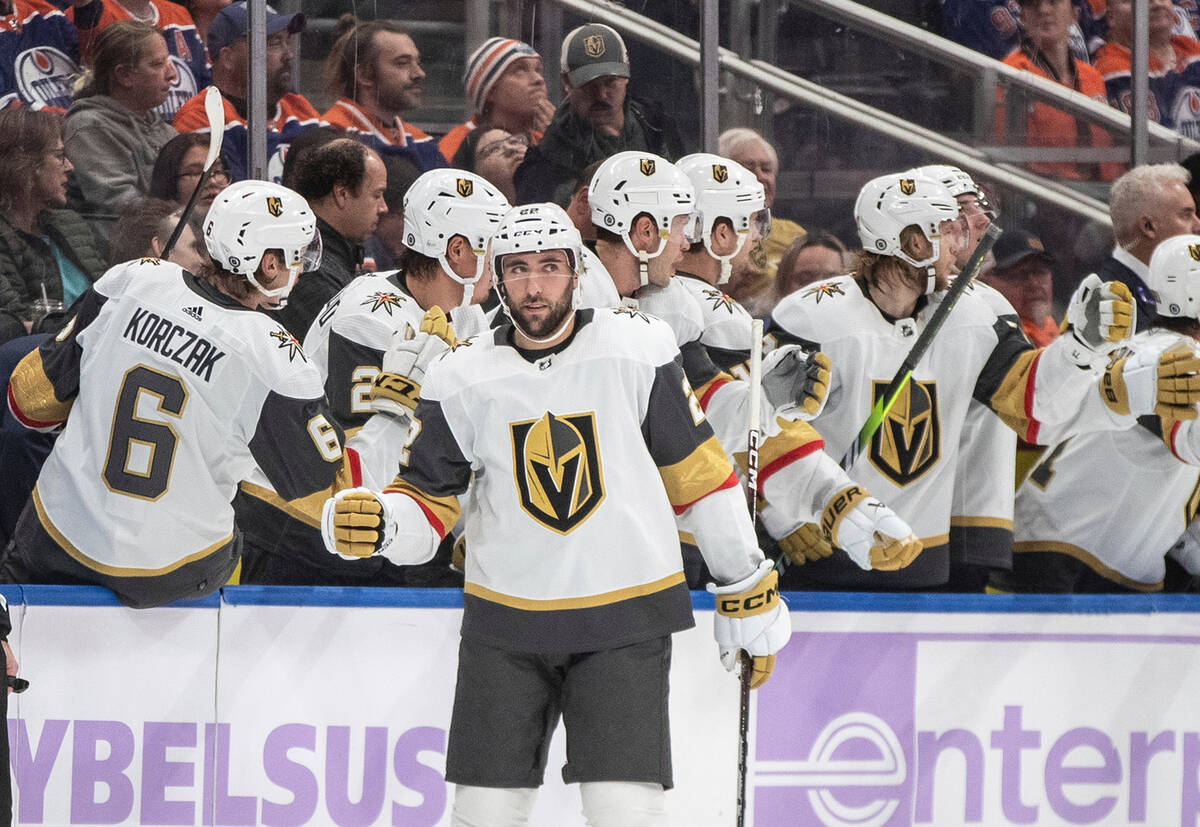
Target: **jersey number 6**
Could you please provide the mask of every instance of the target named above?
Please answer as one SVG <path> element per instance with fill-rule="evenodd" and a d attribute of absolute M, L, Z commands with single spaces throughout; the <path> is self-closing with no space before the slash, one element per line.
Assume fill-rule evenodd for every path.
<path fill-rule="evenodd" d="M 150 501 L 159 499 L 168 489 L 177 441 L 177 433 L 169 424 L 145 418 L 138 413 L 143 394 L 150 398 L 159 414 L 178 418 L 182 414 L 188 395 L 183 383 L 176 377 L 156 371 L 144 365 L 138 365 L 126 373 L 117 396 L 103 476 L 108 487 L 115 492 Z"/>

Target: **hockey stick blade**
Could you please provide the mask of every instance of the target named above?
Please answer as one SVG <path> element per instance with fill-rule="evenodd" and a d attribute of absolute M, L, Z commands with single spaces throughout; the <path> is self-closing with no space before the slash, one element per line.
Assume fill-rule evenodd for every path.
<path fill-rule="evenodd" d="M 841 467 L 848 471 L 873 437 L 908 382 L 913 371 L 927 350 L 961 295 L 975 279 L 985 257 L 1003 231 L 994 223 L 989 225 L 978 245 L 953 283 L 891 380 L 884 393 L 874 405 L 870 414 L 840 461 Z"/>
<path fill-rule="evenodd" d="M 219 155 L 224 135 L 225 121 L 223 100 L 221 94 L 215 85 L 210 85 L 206 91 L 204 104 L 210 131 L 208 149 L 202 172 L 160 256 L 164 260 L 168 258 L 193 210 L 200 191 L 207 182 L 212 167 Z"/>

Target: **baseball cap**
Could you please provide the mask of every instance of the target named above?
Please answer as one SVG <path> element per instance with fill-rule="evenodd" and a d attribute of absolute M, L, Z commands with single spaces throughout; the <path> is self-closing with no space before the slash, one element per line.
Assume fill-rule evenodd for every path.
<path fill-rule="evenodd" d="M 210 24 L 207 41 L 210 59 L 215 61 L 221 50 L 239 39 L 247 36 L 249 27 L 249 17 L 247 3 L 243 0 L 224 7 L 219 11 Z M 266 35 L 270 36 L 286 30 L 288 34 L 294 34 L 304 30 L 306 23 L 304 13 L 278 14 L 272 7 L 266 6 Z"/>
<path fill-rule="evenodd" d="M 1038 256 L 1048 264 L 1053 265 L 1055 260 L 1046 251 L 1040 239 L 1036 235 L 1021 229 L 1012 229 L 1003 233 L 995 243 L 993 251 L 996 261 L 995 270 L 1005 270 L 1014 266 L 1030 256 Z"/>
<path fill-rule="evenodd" d="M 602 76 L 629 77 L 629 61 L 626 46 L 618 32 L 604 24 L 591 23 L 574 29 L 564 40 L 560 59 L 561 71 L 567 74 L 568 81 L 574 88 Z"/>

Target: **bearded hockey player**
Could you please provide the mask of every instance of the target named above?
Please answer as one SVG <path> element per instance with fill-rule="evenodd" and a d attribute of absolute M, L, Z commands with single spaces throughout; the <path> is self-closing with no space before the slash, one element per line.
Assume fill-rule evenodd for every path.
<path fill-rule="evenodd" d="M 441 169 L 426 172 L 414 182 L 404 197 L 406 250 L 400 262 L 403 270 L 363 276 L 350 283 L 324 306 L 306 335 L 303 348 L 321 376 L 335 423 L 344 430 L 360 461 L 364 484 L 382 487 L 394 478 L 415 400 L 397 396 L 397 384 L 379 381 L 393 339 L 420 330 L 425 311 L 436 306 L 448 309 L 455 328 L 465 338 L 487 327 L 480 305 L 492 284 L 485 253 L 486 241 L 510 207 L 496 188 L 478 175 L 460 170 Z M 239 524 L 246 536 L 242 582 L 302 585 L 457 585 L 459 581 L 444 564 L 419 571 L 394 566 L 384 557 L 344 562 L 326 552 L 318 520 L 302 509 L 291 508 L 264 479 L 256 478 L 244 483 L 236 504 Z"/>
<path fill-rule="evenodd" d="M 810 588 L 927 589 L 945 586 L 949 577 L 949 523 L 958 447 L 971 398 L 983 403 L 1029 442 L 1038 441 L 1040 428 L 1074 421 L 1075 430 L 1115 427 L 1101 400 L 1101 390 L 1128 400 L 1135 414 L 1149 413 L 1159 403 L 1186 409 L 1200 394 L 1191 388 L 1200 360 L 1143 352 L 1100 375 L 1090 368 L 1098 356 L 1126 337 L 1132 327 L 1132 301 L 1124 288 L 1098 283 L 1077 290 L 1068 313 L 1075 331 L 1043 349 L 1033 349 L 1018 326 L 998 316 L 991 305 L 970 291 L 964 293 L 871 442 L 856 459 L 848 472 L 892 506 L 912 527 L 926 548 L 913 564 L 897 572 L 860 571 L 838 554 L 798 570 Z M 774 312 L 772 328 L 780 338 L 823 350 L 835 365 L 829 403 L 813 422 L 833 456 L 843 456 L 922 328 L 944 296 L 959 246 L 967 241 L 956 199 L 938 181 L 900 174 L 877 177 L 862 189 L 854 210 L 864 250 L 853 274 L 811 286 L 784 299 Z"/>
<path fill-rule="evenodd" d="M 465 514 L 468 551 L 458 681 L 449 738 L 446 779 L 457 785 L 452 824 L 501 826 L 526 824 L 544 771 L 547 744 L 562 711 L 571 761 L 564 771 L 566 781 L 580 783 L 585 816 L 596 827 L 663 824 L 664 790 L 672 785 L 667 708 L 671 634 L 693 624 L 679 553 L 675 514 L 686 515 L 717 585 L 716 638 L 728 666 L 743 649 L 753 657 L 753 686 L 767 680 L 775 654 L 790 638 L 790 623 L 771 566 L 758 549 L 735 476 L 684 377 L 673 335 L 665 323 L 629 308 L 577 310 L 580 235 L 558 210 L 532 204 L 509 212 L 490 242 L 498 291 L 511 324 L 461 343 L 411 379 L 422 387 L 403 471 L 384 492 L 346 491 L 327 504 L 323 528 L 329 549 L 351 556 L 382 554 L 400 565 L 425 560 L 458 517 L 459 499 L 474 475 L 471 506 Z"/>
<path fill-rule="evenodd" d="M 248 180 L 223 190 L 206 218 L 204 238 L 213 262 L 197 276 L 156 258 L 130 262 L 110 269 L 79 301 L 76 314 L 60 334 L 21 361 L 10 380 L 7 397 L 14 416 L 29 427 L 49 429 L 65 424 L 18 525 L 13 549 L 3 567 L 4 580 L 23 583 L 104 584 L 129 606 L 146 607 L 208 594 L 227 582 L 239 559 L 241 544 L 230 504 L 237 486 L 257 465 L 284 500 L 292 501 L 354 483 L 316 371 L 295 338 L 259 310 L 280 306 L 300 272 L 317 265 L 321 247 L 315 219 L 303 197 L 281 186 Z"/>
<path fill-rule="evenodd" d="M 1138 417 L 1136 426 L 1125 430 L 1090 433 L 1068 438 L 1050 448 L 1022 484 L 1016 496 L 1016 535 L 1012 571 L 993 574 L 992 584 L 1003 591 L 1054 592 L 1152 592 L 1164 589 L 1165 554 L 1171 554 L 1190 575 L 1200 574 L 1200 562 L 1194 541 L 1176 544 L 1200 511 L 1200 432 L 1193 414 L 1189 420 L 1154 413 Z M 1130 343 L 1132 348 L 1148 348 L 1153 352 L 1178 349 L 1193 356 L 1200 333 L 1200 235 L 1182 235 L 1162 241 L 1151 256 L 1147 284 L 1157 297 L 1157 315 L 1152 327 L 1138 334 Z M 1126 352 L 1117 350 L 1116 362 L 1130 358 Z"/>

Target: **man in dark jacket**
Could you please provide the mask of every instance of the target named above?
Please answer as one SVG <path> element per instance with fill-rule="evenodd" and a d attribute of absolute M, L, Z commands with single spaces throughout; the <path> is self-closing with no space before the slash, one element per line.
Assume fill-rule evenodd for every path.
<path fill-rule="evenodd" d="M 573 185 L 582 170 L 590 164 L 622 151 L 633 150 L 647 151 L 674 160 L 682 154 L 682 144 L 674 125 L 627 97 L 629 62 L 625 43 L 615 30 L 603 24 L 589 24 L 573 30 L 564 41 L 561 57 L 562 80 L 567 93 L 540 142 L 530 149 L 514 176 L 517 204 L 551 200 L 565 207 L 571 197 Z"/>

